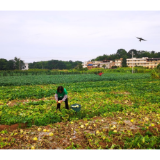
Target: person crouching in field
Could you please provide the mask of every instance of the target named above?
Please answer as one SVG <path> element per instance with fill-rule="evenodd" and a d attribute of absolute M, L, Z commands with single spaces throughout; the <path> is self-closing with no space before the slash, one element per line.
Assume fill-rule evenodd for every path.
<path fill-rule="evenodd" d="M 68 109 L 69 109 L 68 102 L 67 92 L 66 89 L 61 86 L 60 85 L 57 89 L 55 96 L 55 97 L 57 104 L 57 109 L 61 110 L 60 109 L 60 105 L 64 100 L 65 104 L 65 108 Z"/>

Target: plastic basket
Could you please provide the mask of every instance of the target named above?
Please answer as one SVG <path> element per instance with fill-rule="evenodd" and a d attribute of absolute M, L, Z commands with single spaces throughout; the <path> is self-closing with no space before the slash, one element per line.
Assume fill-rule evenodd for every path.
<path fill-rule="evenodd" d="M 81 109 L 81 105 L 79 104 L 72 104 L 71 107 L 74 111 L 79 112 Z"/>

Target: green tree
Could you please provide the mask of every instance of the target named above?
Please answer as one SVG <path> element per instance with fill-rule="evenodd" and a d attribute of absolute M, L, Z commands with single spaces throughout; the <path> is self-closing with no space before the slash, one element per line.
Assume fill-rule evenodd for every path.
<path fill-rule="evenodd" d="M 19 60 L 16 56 L 14 59 L 14 68 L 18 70 L 19 68 Z"/>
<path fill-rule="evenodd" d="M 160 62 L 157 66 L 157 69 L 160 70 Z"/>
<path fill-rule="evenodd" d="M 0 70 L 7 70 L 7 65 L 8 61 L 7 60 L 2 58 L 1 60 L 0 58 Z"/>
<path fill-rule="evenodd" d="M 123 49 L 118 49 L 116 54 L 118 55 L 118 58 L 122 58 L 127 56 L 127 52 Z"/>
<path fill-rule="evenodd" d="M 123 58 L 122 65 L 122 67 L 127 67 L 126 60 L 126 58 Z"/>
<path fill-rule="evenodd" d="M 75 69 L 82 70 L 83 68 L 82 64 L 79 63 L 75 68 Z"/>
<path fill-rule="evenodd" d="M 21 70 L 24 65 L 24 62 L 19 58 L 15 57 L 14 60 L 14 68 L 18 70 L 18 69 Z"/>
<path fill-rule="evenodd" d="M 14 66 L 14 60 L 9 60 L 7 64 L 8 71 L 9 70 L 14 70 L 15 69 Z"/>
<path fill-rule="evenodd" d="M 133 55 L 136 57 L 138 57 L 138 53 L 137 50 L 133 49 L 131 49 L 127 54 L 127 58 L 132 58 L 132 53 L 133 51 Z"/>
<path fill-rule="evenodd" d="M 66 65 L 67 69 L 72 69 L 72 64 L 71 63 L 67 63 Z"/>
<path fill-rule="evenodd" d="M 105 70 L 106 66 L 104 63 L 102 66 Z"/>
<path fill-rule="evenodd" d="M 51 60 L 49 61 L 45 61 L 37 62 L 29 63 L 29 68 L 32 69 L 37 69 L 35 68 L 44 69 L 72 69 L 76 67 L 79 63 L 82 64 L 82 62 L 80 61 L 72 62 L 71 60 L 69 61 L 63 61 L 55 60 Z"/>
<path fill-rule="evenodd" d="M 122 65 L 122 67 L 127 67 L 126 60 L 128 55 L 126 51 L 123 49 L 118 49 L 116 54 L 118 55 L 118 59 L 123 58 Z"/>

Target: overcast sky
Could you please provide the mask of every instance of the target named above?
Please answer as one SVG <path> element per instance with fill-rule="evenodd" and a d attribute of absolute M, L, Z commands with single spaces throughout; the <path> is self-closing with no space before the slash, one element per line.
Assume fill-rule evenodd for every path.
<path fill-rule="evenodd" d="M 69 61 L 67 60 L 77 61 L 75 60 L 85 61 L 90 60 L 104 54 L 110 55 L 116 53 L 119 48 L 126 49 L 127 53 L 131 49 L 160 52 L 160 11 L 0 11 L 0 58 L 4 58 L 8 60 L 13 59 L 15 56 L 27 62 L 51 60 L 51 59 Z M 136 37 L 142 37 L 148 41 L 139 42 Z"/>

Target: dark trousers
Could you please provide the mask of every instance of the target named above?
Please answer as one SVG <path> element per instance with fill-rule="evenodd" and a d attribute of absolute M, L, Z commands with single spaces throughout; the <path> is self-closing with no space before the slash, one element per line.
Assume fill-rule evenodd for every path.
<path fill-rule="evenodd" d="M 68 98 L 66 98 L 65 103 L 65 108 L 68 109 L 69 109 L 68 102 Z M 57 109 L 61 110 L 60 109 L 60 103 L 57 104 Z M 58 101 L 63 99 L 58 98 Z"/>

